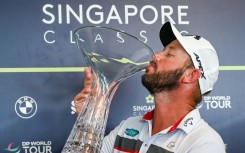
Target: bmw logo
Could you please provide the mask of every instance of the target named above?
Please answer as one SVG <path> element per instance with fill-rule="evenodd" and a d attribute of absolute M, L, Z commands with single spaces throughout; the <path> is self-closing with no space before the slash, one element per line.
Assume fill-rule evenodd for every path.
<path fill-rule="evenodd" d="M 15 110 L 18 116 L 22 118 L 26 119 L 30 118 L 34 116 L 37 110 L 37 106 L 36 101 L 32 98 L 28 96 L 24 96 L 20 98 L 16 101 L 15 106 Z"/>

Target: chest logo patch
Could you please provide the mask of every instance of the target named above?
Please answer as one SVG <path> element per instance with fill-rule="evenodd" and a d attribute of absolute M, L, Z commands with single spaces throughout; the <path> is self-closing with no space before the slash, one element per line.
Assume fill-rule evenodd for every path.
<path fill-rule="evenodd" d="M 135 136 L 139 134 L 139 131 L 134 129 L 129 129 L 128 127 L 125 131 L 125 133 L 126 135 L 134 137 Z"/>

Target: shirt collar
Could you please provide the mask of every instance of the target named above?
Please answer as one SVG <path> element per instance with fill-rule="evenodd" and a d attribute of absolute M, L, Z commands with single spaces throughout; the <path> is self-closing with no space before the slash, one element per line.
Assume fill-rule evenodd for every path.
<path fill-rule="evenodd" d="M 181 129 L 187 133 L 187 134 L 190 133 L 200 120 L 202 119 L 199 112 L 199 109 L 195 109 L 193 110 L 185 116 L 178 126 L 177 128 Z"/>
<path fill-rule="evenodd" d="M 154 109 L 152 110 L 151 111 L 146 113 L 143 117 L 144 120 L 152 120 L 154 112 Z"/>
<path fill-rule="evenodd" d="M 195 109 L 193 110 L 186 115 L 184 116 L 176 122 L 173 126 L 169 128 L 168 133 L 174 132 L 177 129 L 181 129 L 187 133 L 188 134 L 195 126 L 198 122 L 199 121 L 201 120 L 201 115 L 200 117 L 199 109 Z M 152 111 L 146 113 L 143 117 L 143 119 L 147 121 L 148 120 L 152 120 L 154 112 L 154 108 Z"/>

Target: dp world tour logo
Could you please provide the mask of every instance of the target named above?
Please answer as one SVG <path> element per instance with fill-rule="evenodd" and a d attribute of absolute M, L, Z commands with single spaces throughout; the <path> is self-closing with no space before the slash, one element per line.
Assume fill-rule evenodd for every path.
<path fill-rule="evenodd" d="M 36 102 L 33 98 L 26 96 L 24 96 L 20 98 L 16 101 L 15 106 L 15 110 L 18 116 L 22 118 L 26 119 L 30 118 L 34 116 L 37 110 L 37 106 Z"/>
<path fill-rule="evenodd" d="M 13 145 L 13 143 L 10 143 L 7 148 L 3 149 L 5 150 L 12 153 L 19 153 L 20 151 L 20 147 L 19 146 L 17 147 L 12 147 Z"/>

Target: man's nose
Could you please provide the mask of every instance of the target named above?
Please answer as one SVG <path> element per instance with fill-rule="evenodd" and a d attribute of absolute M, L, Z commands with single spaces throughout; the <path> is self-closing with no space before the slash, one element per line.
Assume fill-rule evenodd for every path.
<path fill-rule="evenodd" d="M 161 51 L 157 51 L 156 53 L 155 51 L 155 56 L 153 57 L 154 59 L 152 60 L 159 61 L 160 59 L 160 57 Z"/>

